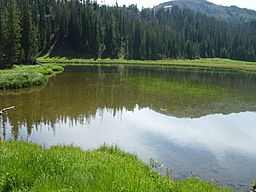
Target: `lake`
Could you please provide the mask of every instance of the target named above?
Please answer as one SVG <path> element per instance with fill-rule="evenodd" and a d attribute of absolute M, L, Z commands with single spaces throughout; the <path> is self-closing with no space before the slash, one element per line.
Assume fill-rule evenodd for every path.
<path fill-rule="evenodd" d="M 16 109 L 0 117 L 0 139 L 5 140 L 15 139 L 20 140 L 28 140 L 46 147 L 59 144 L 72 145 L 78 146 L 84 149 L 95 149 L 103 144 L 116 145 L 124 150 L 138 155 L 148 165 L 151 158 L 158 161 L 165 166 L 158 170 L 164 174 L 167 167 L 172 170 L 173 178 L 184 178 L 190 176 L 191 172 L 206 180 L 217 180 L 221 185 L 234 187 L 238 189 L 247 189 L 256 178 L 256 76 L 230 71 L 198 68 L 190 71 L 180 68 L 152 67 L 129 67 L 119 66 L 115 67 L 103 66 L 74 67 L 68 66 L 64 73 L 51 78 L 44 87 L 11 91 L 0 91 L 0 109 L 5 107 L 14 105 Z"/>

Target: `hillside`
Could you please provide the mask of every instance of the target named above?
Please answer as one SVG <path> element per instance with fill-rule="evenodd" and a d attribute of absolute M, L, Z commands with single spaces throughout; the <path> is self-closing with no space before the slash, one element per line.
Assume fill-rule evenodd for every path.
<path fill-rule="evenodd" d="M 231 6 L 229 7 L 217 5 L 207 1 L 208 0 L 173 0 L 175 1 L 171 1 L 160 4 L 157 8 L 163 7 L 166 8 L 170 8 L 174 6 L 177 6 L 181 8 L 185 8 L 185 7 L 197 12 L 200 12 L 209 16 L 213 16 L 222 19 L 231 21 L 246 22 L 254 20 L 256 20 L 256 11 L 251 10 L 247 9 L 243 9 L 235 6 Z"/>

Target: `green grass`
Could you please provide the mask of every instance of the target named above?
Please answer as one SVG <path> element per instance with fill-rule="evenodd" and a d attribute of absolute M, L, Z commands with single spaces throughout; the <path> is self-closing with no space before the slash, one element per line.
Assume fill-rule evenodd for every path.
<path fill-rule="evenodd" d="M 225 69 L 249 72 L 256 72 L 256 62 L 250 62 L 233 60 L 229 59 L 211 58 L 204 59 L 186 60 L 135 60 L 113 59 L 96 59 L 98 60 L 90 59 L 81 59 L 77 58 L 71 59 L 63 57 L 41 57 L 36 59 L 40 63 L 44 63 L 73 64 L 90 65 L 94 64 L 109 65 L 131 65 L 154 66 L 170 66 L 183 67 L 187 67 L 196 68 L 194 67 L 203 68 L 210 68 Z"/>
<path fill-rule="evenodd" d="M 225 192 L 232 191 L 231 189 L 225 189 L 210 183 L 205 182 L 194 178 L 191 178 L 186 180 L 172 181 L 168 178 L 161 176 L 146 165 L 135 156 L 121 151 L 115 147 L 108 147 L 104 146 L 97 150 L 91 151 L 82 151 L 80 148 L 60 146 L 44 149 L 36 145 L 25 142 L 9 141 L 10 142 L 0 141 L 0 191 L 61 191 L 108 192 L 122 191 L 141 192 L 166 192 L 170 191 L 175 192 L 203 191 L 216 192 L 221 191 Z"/>
<path fill-rule="evenodd" d="M 46 83 L 48 78 L 53 75 L 55 74 L 63 71 L 63 67 L 59 65 L 45 64 L 47 65 L 21 66 L 14 66 L 14 68 L 9 70 L 0 70 L 0 89 L 14 89 L 23 88 L 42 85 Z"/>

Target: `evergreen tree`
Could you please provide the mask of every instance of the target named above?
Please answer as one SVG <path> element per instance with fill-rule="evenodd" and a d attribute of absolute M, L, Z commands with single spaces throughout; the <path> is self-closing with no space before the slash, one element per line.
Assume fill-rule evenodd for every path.
<path fill-rule="evenodd" d="M 206 16 L 200 13 L 196 13 L 186 8 L 182 9 L 173 6 L 171 10 L 159 9 L 160 10 L 151 9 L 142 9 L 140 12 L 135 5 L 119 7 L 118 4 L 112 7 L 98 4 L 89 0 L 0 0 L 0 68 L 10 67 L 13 63 L 22 64 L 26 64 L 33 63 L 36 55 L 48 53 L 58 56 L 67 56 L 60 53 L 64 50 L 83 57 L 92 58 L 114 58 L 137 59 L 184 59 L 205 58 L 216 57 L 236 59 L 251 61 L 256 61 L 256 20 L 249 23 L 233 23 Z"/>
<path fill-rule="evenodd" d="M 16 7 L 16 3 L 15 0 L 10 0 L 7 5 L 8 9 L 7 22 L 6 29 L 7 27 L 7 35 L 6 39 L 7 43 L 6 48 L 6 55 L 7 61 L 9 65 L 8 67 L 9 67 L 13 64 L 18 63 L 20 55 L 20 50 L 21 46 L 20 41 L 21 33 L 19 15 Z"/>
<path fill-rule="evenodd" d="M 36 53 L 35 40 L 35 33 L 32 21 L 32 12 L 31 7 L 28 0 L 24 0 L 22 12 L 22 30 L 21 45 L 22 51 L 21 58 L 23 62 L 28 64 L 32 62 L 33 62 L 33 57 L 34 57 Z"/>
<path fill-rule="evenodd" d="M 6 57 L 6 10 L 4 5 L 4 1 L 2 0 L 0 0 L 0 69 L 6 68 L 8 63 L 7 64 Z"/>

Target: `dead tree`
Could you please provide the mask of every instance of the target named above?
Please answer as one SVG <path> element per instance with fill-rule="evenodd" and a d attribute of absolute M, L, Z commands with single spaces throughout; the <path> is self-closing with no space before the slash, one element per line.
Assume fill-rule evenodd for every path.
<path fill-rule="evenodd" d="M 0 111 L 0 115 L 1 115 L 6 112 L 15 108 L 15 106 L 11 106 L 13 107 L 8 107 L 1 110 Z"/>

